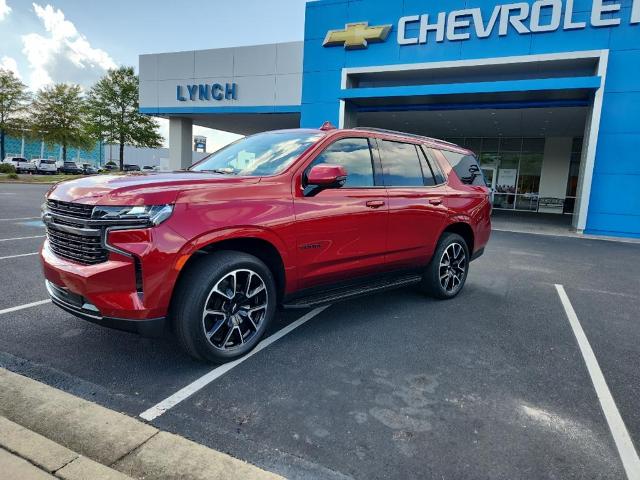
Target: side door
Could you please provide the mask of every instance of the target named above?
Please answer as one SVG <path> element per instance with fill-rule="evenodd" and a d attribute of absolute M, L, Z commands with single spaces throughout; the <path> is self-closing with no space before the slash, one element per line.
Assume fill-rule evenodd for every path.
<path fill-rule="evenodd" d="M 384 269 L 387 235 L 388 208 L 386 191 L 379 178 L 379 168 L 374 159 L 369 138 L 363 137 L 348 137 L 335 140 L 312 160 L 294 177 L 294 207 L 296 220 L 298 284 L 299 290 L 347 280 L 376 273 Z M 318 191 L 305 184 L 306 175 L 312 167 L 321 164 L 342 165 L 347 171 L 346 183 L 340 188 L 331 188 Z"/>
<path fill-rule="evenodd" d="M 447 191 L 443 175 L 428 159 L 420 144 L 409 143 L 387 140 L 378 140 L 384 181 L 389 200 L 389 225 L 387 263 L 388 268 L 395 269 L 421 267 L 428 263 L 435 249 L 439 236 L 447 220 L 448 210 L 445 201 Z"/>

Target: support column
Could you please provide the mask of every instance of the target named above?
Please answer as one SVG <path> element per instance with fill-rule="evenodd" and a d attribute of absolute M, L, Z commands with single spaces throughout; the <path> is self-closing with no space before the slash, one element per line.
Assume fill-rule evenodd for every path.
<path fill-rule="evenodd" d="M 540 178 L 539 195 L 541 199 L 547 197 L 565 199 L 570 165 L 573 137 L 546 137 L 545 146 Z M 562 208 L 550 208 L 540 207 L 539 212 L 544 213 L 550 213 L 563 214 Z"/>
<path fill-rule="evenodd" d="M 169 168 L 172 170 L 179 170 L 188 168 L 192 163 L 192 141 L 193 123 L 191 119 L 179 117 L 171 117 L 169 127 Z"/>

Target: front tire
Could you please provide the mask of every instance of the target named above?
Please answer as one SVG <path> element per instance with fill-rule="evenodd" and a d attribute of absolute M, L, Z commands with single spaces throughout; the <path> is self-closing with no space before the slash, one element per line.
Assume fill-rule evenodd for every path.
<path fill-rule="evenodd" d="M 464 286 L 468 274 L 470 258 L 469 249 L 464 239 L 459 235 L 447 232 L 443 234 L 439 241 L 438 245 L 430 263 L 425 271 L 421 287 L 426 294 L 438 299 L 451 299 L 458 295 Z"/>
<path fill-rule="evenodd" d="M 219 251 L 195 260 L 182 275 L 178 283 L 172 304 L 171 313 L 177 338 L 182 347 L 188 354 L 197 359 L 220 363 L 235 359 L 245 354 L 255 347 L 263 336 L 273 318 L 276 308 L 276 290 L 274 278 L 267 266 L 259 259 L 246 253 L 234 251 Z"/>

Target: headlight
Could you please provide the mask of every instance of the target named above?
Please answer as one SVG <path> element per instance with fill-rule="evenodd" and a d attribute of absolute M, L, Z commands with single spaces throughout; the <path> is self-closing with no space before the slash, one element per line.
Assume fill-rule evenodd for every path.
<path fill-rule="evenodd" d="M 173 211 L 173 205 L 167 204 L 163 205 L 143 206 L 97 206 L 93 208 L 92 219 L 99 220 L 111 220 L 115 221 L 126 220 L 138 220 L 151 226 L 159 225 L 170 217 Z"/>

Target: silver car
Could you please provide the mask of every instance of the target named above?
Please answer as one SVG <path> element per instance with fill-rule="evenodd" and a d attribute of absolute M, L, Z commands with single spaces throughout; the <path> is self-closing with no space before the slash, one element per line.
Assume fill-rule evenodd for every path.
<path fill-rule="evenodd" d="M 55 159 L 34 159 L 33 161 L 36 165 L 36 169 L 38 173 L 45 174 L 57 174 L 57 165 Z"/>

